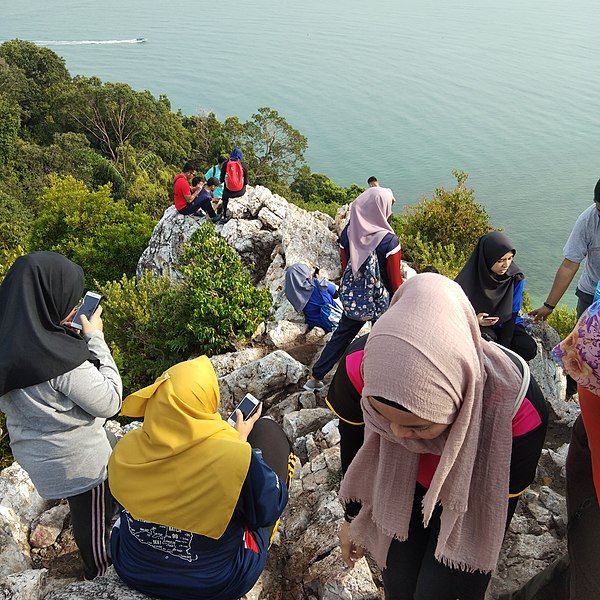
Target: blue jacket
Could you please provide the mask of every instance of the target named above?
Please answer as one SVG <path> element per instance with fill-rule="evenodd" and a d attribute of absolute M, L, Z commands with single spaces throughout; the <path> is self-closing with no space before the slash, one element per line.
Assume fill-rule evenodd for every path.
<path fill-rule="evenodd" d="M 114 567 L 121 579 L 131 587 L 157 598 L 189 600 L 234 600 L 241 597 L 253 587 L 265 565 L 271 529 L 283 511 L 288 501 L 287 487 L 265 463 L 259 450 L 253 448 L 249 470 L 243 485 L 236 508 L 224 534 L 217 540 L 193 533 L 134 519 L 124 508 L 111 535 L 111 550 Z"/>

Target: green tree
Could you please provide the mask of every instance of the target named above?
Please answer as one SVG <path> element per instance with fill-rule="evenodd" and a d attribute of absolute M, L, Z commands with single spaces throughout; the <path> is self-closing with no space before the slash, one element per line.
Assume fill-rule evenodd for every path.
<path fill-rule="evenodd" d="M 308 143 L 306 137 L 290 125 L 276 110 L 266 107 L 261 107 L 244 126 L 243 143 L 244 147 L 247 151 L 247 161 L 252 170 L 253 178 L 259 183 L 267 185 L 272 181 L 287 181 L 293 177 L 298 169 L 303 164 L 304 156 Z"/>
<path fill-rule="evenodd" d="M 17 140 L 20 128 L 20 109 L 19 105 L 9 99 L 4 95 L 0 93 L 0 167 L 8 162 L 15 154 Z"/>
<path fill-rule="evenodd" d="M 91 192 L 83 183 L 70 176 L 62 178 L 55 175 L 49 175 L 50 185 L 42 195 L 39 215 L 32 224 L 31 237 L 31 248 L 35 250 L 53 250 L 65 255 L 83 268 L 89 282 L 119 279 L 123 274 L 134 275 L 139 257 L 145 248 L 152 232 L 154 221 L 139 208 L 130 211 L 123 201 L 112 199 L 110 183 Z"/>
<path fill-rule="evenodd" d="M 61 118 L 67 130 L 84 133 L 94 148 L 98 149 L 102 154 L 114 162 L 118 161 L 120 147 L 128 143 L 136 148 L 152 152 L 159 156 L 168 164 L 180 165 L 190 154 L 191 150 L 189 134 L 183 125 L 181 115 L 171 112 L 169 103 L 164 96 L 157 99 L 148 91 L 137 92 L 128 85 L 121 83 L 103 83 L 97 78 L 76 77 L 73 84 L 65 93 Z"/>
<path fill-rule="evenodd" d="M 54 117 L 58 101 L 63 89 L 70 84 L 71 79 L 63 59 L 49 49 L 38 46 L 30 42 L 19 40 L 11 40 L 0 45 L 0 91 L 20 106 L 21 112 L 21 125 L 36 141 L 49 142 L 57 129 Z"/>

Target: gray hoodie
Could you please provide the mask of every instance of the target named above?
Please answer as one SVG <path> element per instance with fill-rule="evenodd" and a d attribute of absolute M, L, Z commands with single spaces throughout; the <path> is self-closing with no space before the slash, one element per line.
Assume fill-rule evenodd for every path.
<path fill-rule="evenodd" d="M 84 337 L 91 353 L 101 362 L 99 369 L 87 361 L 70 371 L 43 383 L 11 391 L 0 397 L 0 410 L 6 414 L 6 421 L 14 457 L 28 473 L 41 496 L 47 499 L 62 499 L 85 492 L 99 485 L 107 476 L 107 465 L 111 449 L 104 427 L 105 420 L 119 412 L 122 401 L 122 382 L 113 358 L 101 332 L 94 332 Z"/>

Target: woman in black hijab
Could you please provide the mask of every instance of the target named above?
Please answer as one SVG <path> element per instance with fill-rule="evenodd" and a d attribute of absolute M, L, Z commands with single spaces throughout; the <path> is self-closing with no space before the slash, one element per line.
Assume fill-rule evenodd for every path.
<path fill-rule="evenodd" d="M 457 283 L 461 286 L 475 309 L 482 333 L 498 343 L 514 351 L 526 360 L 531 360 L 537 353 L 536 343 L 526 331 L 519 313 L 522 307 L 522 298 L 525 282 L 524 274 L 513 260 L 516 252 L 510 239 L 504 234 L 498 231 L 493 231 L 481 237 L 466 264 L 456 278 Z"/>
<path fill-rule="evenodd" d="M 14 457 L 28 473 L 41 496 L 46 499 L 68 499 L 74 536 L 84 564 L 85 578 L 90 579 L 104 572 L 109 564 L 106 548 L 113 504 L 107 483 L 107 463 L 112 449 L 104 427 L 105 420 L 120 411 L 122 395 L 121 378 L 102 334 L 101 307 L 88 319 L 82 317 L 82 336 L 69 326 L 85 287 L 82 268 L 55 252 L 36 252 L 16 259 L 0 286 L 0 410 L 4 412 Z"/>

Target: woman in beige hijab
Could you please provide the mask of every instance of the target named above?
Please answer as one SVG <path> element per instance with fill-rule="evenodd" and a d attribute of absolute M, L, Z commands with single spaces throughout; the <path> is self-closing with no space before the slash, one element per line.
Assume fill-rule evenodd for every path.
<path fill-rule="evenodd" d="M 401 286 L 385 314 L 374 324 L 361 361 L 346 361 L 340 376 L 346 373 L 360 399 L 364 424 L 352 421 L 356 435 L 364 431 L 364 441 L 346 471 L 339 494 L 346 506 L 346 522 L 341 531 L 342 554 L 351 567 L 366 548 L 382 568 L 387 600 L 482 600 L 499 555 L 504 533 L 516 506 L 517 499 L 533 479 L 545 435 L 547 420 L 546 403 L 525 362 L 513 353 L 481 338 L 476 313 L 459 285 L 440 275 L 428 273 L 416 276 Z M 329 404 L 342 420 L 350 411 L 351 394 L 328 396 Z M 358 364 L 360 373 L 351 373 L 349 367 Z M 343 389 L 334 379 L 331 390 Z M 342 434 L 342 452 L 349 437 Z"/>

